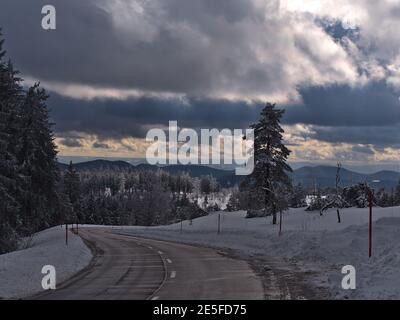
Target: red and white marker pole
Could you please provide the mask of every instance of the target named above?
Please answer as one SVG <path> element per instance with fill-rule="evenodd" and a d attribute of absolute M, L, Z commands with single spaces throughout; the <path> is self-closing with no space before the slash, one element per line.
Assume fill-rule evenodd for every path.
<path fill-rule="evenodd" d="M 373 198 L 373 193 L 370 189 L 369 191 L 368 199 L 369 203 L 369 257 L 373 256 L 372 255 L 372 216 Z"/>

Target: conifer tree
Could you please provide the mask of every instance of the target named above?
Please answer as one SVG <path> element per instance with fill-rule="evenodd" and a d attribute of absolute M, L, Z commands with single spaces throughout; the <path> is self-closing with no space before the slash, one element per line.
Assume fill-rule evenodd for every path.
<path fill-rule="evenodd" d="M 59 209 L 59 196 L 57 192 L 57 186 L 59 179 L 59 171 L 56 160 L 57 152 L 52 131 L 47 108 L 46 101 L 48 97 L 44 89 L 40 88 L 39 84 L 34 84 L 28 91 L 22 106 L 20 139 L 20 147 L 17 155 L 17 159 L 25 179 L 24 189 L 26 190 L 23 196 L 23 208 L 22 212 L 25 226 L 25 232 L 34 232 L 47 227 L 55 223 L 56 214 Z"/>
<path fill-rule="evenodd" d="M 396 187 L 394 196 L 394 200 L 395 206 L 399 206 L 400 204 L 400 181 L 399 179 L 398 185 Z"/>
<path fill-rule="evenodd" d="M 68 220 L 74 220 L 77 222 L 82 220 L 81 197 L 80 178 L 73 166 L 72 161 L 71 161 L 68 167 L 68 169 L 64 175 L 63 183 L 64 187 L 64 193 L 66 194 L 73 209 L 73 217 L 68 217 Z M 73 222 L 75 221 L 68 221 Z"/>
<path fill-rule="evenodd" d="M 291 167 L 287 164 L 287 159 L 290 154 L 290 150 L 283 144 L 283 135 L 284 131 L 280 124 L 280 120 L 285 111 L 276 109 L 275 104 L 267 103 L 261 114 L 259 121 L 251 126 L 254 131 L 254 170 L 247 180 L 247 186 L 254 191 L 258 200 L 265 209 L 265 215 L 273 214 L 273 224 L 277 224 L 277 213 L 287 209 L 287 201 L 283 201 L 282 193 L 287 192 L 291 186 L 291 181 L 287 173 L 292 171 Z"/>
<path fill-rule="evenodd" d="M 20 80 L 17 76 L 18 72 L 14 71 L 11 62 L 4 62 L 5 53 L 3 46 L 4 41 L 1 37 L 1 29 L 0 31 L 0 254 L 16 248 L 18 237 L 17 230 L 21 223 L 19 216 L 19 205 L 17 197 L 19 190 L 19 171 L 15 154 L 16 146 L 14 139 L 14 135 L 17 130 L 19 112 L 18 105 L 21 91 Z"/>

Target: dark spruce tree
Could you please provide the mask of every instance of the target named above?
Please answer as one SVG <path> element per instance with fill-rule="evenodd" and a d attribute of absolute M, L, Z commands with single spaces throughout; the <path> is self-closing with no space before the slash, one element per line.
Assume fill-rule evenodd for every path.
<path fill-rule="evenodd" d="M 46 104 L 47 93 L 36 84 L 26 92 L 22 87 L 18 72 L 14 70 L 11 61 L 5 61 L 5 53 L 0 31 L 0 253 L 8 252 L 18 247 L 19 237 L 30 235 L 37 231 L 61 222 L 68 211 L 69 201 L 68 197 L 60 193 L 59 173 L 56 158 L 57 152 L 54 142 Z"/>
<path fill-rule="evenodd" d="M 287 164 L 287 159 L 291 152 L 286 148 L 282 141 L 284 131 L 280 124 L 280 120 L 285 111 L 276 109 L 275 104 L 267 103 L 261 114 L 259 121 L 251 126 L 254 131 L 254 171 L 246 179 L 244 185 L 250 192 L 251 202 L 255 207 L 255 209 L 263 209 L 258 215 L 272 215 L 273 219 L 273 224 L 277 224 L 277 213 L 288 209 L 288 201 L 286 196 L 291 188 L 291 181 L 287 173 L 292 171 L 291 167 Z M 248 216 L 251 217 L 253 210 L 250 210 Z"/>
<path fill-rule="evenodd" d="M 71 161 L 67 170 L 64 174 L 63 179 L 64 193 L 68 198 L 69 202 L 71 205 L 73 211 L 66 219 L 68 223 L 77 223 L 83 219 L 82 214 L 81 203 L 82 205 L 81 195 L 80 178 L 78 174 L 74 168 Z"/>
<path fill-rule="evenodd" d="M 398 185 L 396 187 L 394 196 L 394 200 L 395 206 L 399 206 L 400 204 L 400 181 L 399 179 Z"/>
<path fill-rule="evenodd" d="M 25 178 L 24 185 L 25 192 L 22 197 L 22 206 L 23 222 L 24 228 L 23 232 L 29 234 L 48 227 L 58 222 L 57 215 L 59 212 L 59 196 L 57 190 L 57 186 L 59 179 L 59 171 L 56 160 L 57 152 L 52 131 L 47 108 L 46 101 L 48 97 L 44 89 L 40 88 L 39 84 L 36 84 L 30 88 L 26 94 L 25 100 L 22 106 L 21 123 L 21 128 L 19 136 L 20 146 L 17 156 L 17 159 Z"/>
<path fill-rule="evenodd" d="M 15 153 L 16 151 L 16 144 L 14 138 L 15 133 L 18 131 L 19 109 L 19 104 L 22 91 L 18 74 L 13 68 L 11 62 L 4 62 L 5 51 L 2 49 L 4 41 L 1 37 L 1 29 L 0 31 L 0 254 L 15 249 L 17 245 L 18 237 L 17 230 L 21 224 L 19 213 L 20 206 L 17 197 L 20 191 L 20 174 Z"/>

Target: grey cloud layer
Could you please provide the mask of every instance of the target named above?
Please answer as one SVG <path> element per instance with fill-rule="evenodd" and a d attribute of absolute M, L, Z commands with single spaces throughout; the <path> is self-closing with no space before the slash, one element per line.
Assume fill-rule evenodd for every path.
<path fill-rule="evenodd" d="M 180 126 L 194 128 L 246 128 L 258 118 L 263 102 L 253 102 L 218 100 L 193 98 L 179 99 L 160 99 L 143 97 L 124 101 L 118 100 L 99 100 L 85 101 L 66 98 L 53 94 L 50 102 L 52 109 L 52 116 L 57 124 L 56 128 L 60 135 L 67 132 L 78 131 L 97 135 L 104 138 L 111 137 L 115 138 L 128 136 L 139 137 L 143 138 L 149 128 L 167 126 L 169 120 L 177 120 Z M 378 147 L 390 146 L 399 148 L 400 140 L 400 102 L 391 90 L 383 84 L 379 84 L 361 89 L 349 89 L 348 87 L 312 88 L 300 90 L 305 104 L 298 105 L 278 106 L 285 108 L 286 112 L 283 120 L 284 124 L 291 125 L 298 123 L 312 126 L 311 132 L 298 132 L 297 134 L 306 138 L 311 138 L 334 143 L 372 144 Z"/>
<path fill-rule="evenodd" d="M 382 126 L 400 124 L 400 105 L 399 96 L 383 82 L 377 83 L 372 83 L 366 86 L 358 88 L 351 88 L 347 86 L 313 87 L 299 90 L 304 103 L 301 105 L 288 106 L 286 122 L 291 123 L 300 123 L 331 126 Z"/>
<path fill-rule="evenodd" d="M 136 137 L 143 138 L 149 128 L 168 126 L 168 121 L 177 120 L 179 126 L 193 128 L 245 128 L 258 117 L 262 104 L 255 105 L 240 101 L 234 102 L 223 100 L 216 100 L 189 98 L 182 100 L 173 99 L 165 100 L 145 97 L 123 101 L 119 100 L 98 100 L 86 101 L 66 98 L 53 93 L 49 102 L 52 110 L 52 117 L 56 124 L 55 128 L 59 135 L 69 132 L 80 132 L 97 135 L 106 138 Z"/>
<path fill-rule="evenodd" d="M 107 88 L 179 93 L 186 97 L 182 100 L 143 97 L 124 100 L 80 100 L 63 97 L 53 92 L 50 103 L 58 134 L 66 139 L 60 141 L 67 146 L 81 146 L 74 132 L 97 135 L 101 138 L 144 137 L 150 127 L 167 125 L 168 120 L 177 120 L 181 126 L 190 127 L 244 128 L 256 120 L 263 102 L 245 103 L 242 98 L 258 100 L 263 96 L 299 93 L 304 104 L 287 105 L 284 123 L 289 124 L 303 123 L 312 126 L 313 133 L 298 133 L 325 141 L 372 144 L 378 148 L 386 146 L 398 146 L 400 139 L 400 105 L 397 93 L 388 86 L 379 61 L 394 63 L 399 52 L 397 20 L 400 10 L 382 0 L 378 6 L 376 1 L 356 0 L 351 2 L 366 8 L 371 15 L 354 31 L 345 31 L 337 21 L 318 21 L 306 14 L 285 14 L 277 10 L 278 1 L 238 0 L 163 0 L 141 1 L 106 0 L 52 0 L 57 9 L 57 31 L 45 32 L 40 28 L 41 7 L 49 2 L 44 0 L 1 0 L 0 24 L 6 37 L 6 48 L 16 65 L 24 75 L 51 83 L 86 85 L 99 89 Z M 328 0 L 325 14 L 335 19 L 343 16 L 336 2 Z M 239 96 L 234 103 L 222 98 L 233 93 Z M 392 83 L 396 83 L 396 68 L 392 67 Z M 93 148 L 108 148 L 99 142 Z M 365 153 L 369 151 L 355 148 L 356 153 Z M 360 79 L 366 82 L 358 87 Z M 340 0 L 340 5 L 350 1 Z"/>
<path fill-rule="evenodd" d="M 88 0 L 84 1 L 72 0 L 56 0 L 51 3 L 57 7 L 57 30 L 53 32 L 45 32 L 40 28 L 41 8 L 47 1 L 2 0 L 0 18 L 7 40 L 8 50 L 22 71 L 46 81 L 60 81 L 68 83 L 80 83 L 98 86 L 110 86 L 116 88 L 131 88 L 156 91 L 187 92 L 207 91 L 214 86 L 219 72 L 228 79 L 236 73 L 239 66 L 235 66 L 233 58 L 252 59 L 251 53 L 239 49 L 236 57 L 227 51 L 225 57 L 220 56 L 225 54 L 211 49 L 205 34 L 202 44 L 202 32 L 214 33 L 229 41 L 238 35 L 224 26 L 248 16 L 251 12 L 251 2 L 233 1 L 228 7 L 225 1 L 189 1 L 156 1 L 146 6 L 146 16 L 128 17 L 127 2 L 115 1 L 116 7 L 109 5 L 110 1 L 100 0 Z M 116 26 L 113 15 L 119 6 L 121 17 L 114 17 L 124 25 Z M 185 20 L 189 22 L 187 28 L 179 25 Z M 228 20 L 217 22 L 219 14 Z M 209 30 L 200 30 L 206 26 Z"/>
<path fill-rule="evenodd" d="M 264 1 L 252 0 L 162 0 L 142 1 L 102 0 L 55 0 L 51 3 L 57 7 L 57 30 L 50 32 L 43 31 L 40 26 L 40 9 L 48 1 L 2 0 L 0 20 L 7 38 L 7 46 L 16 63 L 24 73 L 43 81 L 80 84 L 102 87 L 133 89 L 145 91 L 166 92 L 225 97 L 233 94 L 253 98 L 268 95 L 279 95 L 294 94 L 298 85 L 340 83 L 354 83 L 360 75 L 352 58 L 341 44 L 333 39 L 313 20 L 301 15 L 291 15 L 280 12 L 277 0 Z"/>

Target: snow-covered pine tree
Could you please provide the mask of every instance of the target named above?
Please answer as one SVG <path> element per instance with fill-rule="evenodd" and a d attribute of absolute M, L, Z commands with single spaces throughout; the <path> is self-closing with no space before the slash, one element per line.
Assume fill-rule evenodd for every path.
<path fill-rule="evenodd" d="M 83 206 L 85 210 L 84 212 L 85 216 L 84 223 L 93 224 L 96 222 L 96 215 L 97 209 L 95 196 L 94 195 L 91 191 L 86 199 L 84 199 Z M 131 211 L 130 213 L 133 215 L 135 213 Z M 129 224 L 134 224 L 131 220 Z"/>
<path fill-rule="evenodd" d="M 362 182 L 364 183 L 360 183 L 356 186 L 357 190 L 357 195 L 355 201 L 357 207 L 360 208 L 364 208 L 368 207 L 369 203 L 369 198 L 368 196 L 371 190 L 367 182 Z M 375 198 L 374 201 L 375 203 Z"/>
<path fill-rule="evenodd" d="M 400 204 L 400 181 L 399 179 L 398 185 L 396 187 L 394 197 L 394 204 L 395 206 L 399 206 Z"/>
<path fill-rule="evenodd" d="M 200 185 L 200 191 L 205 194 L 209 194 L 211 191 L 211 183 L 210 178 L 209 176 L 205 176 L 201 178 Z"/>
<path fill-rule="evenodd" d="M 272 214 L 273 218 L 273 224 L 277 224 L 277 213 L 288 208 L 288 202 L 283 202 L 282 192 L 287 193 L 291 187 L 291 181 L 287 173 L 292 171 L 291 167 L 287 164 L 287 159 L 291 152 L 283 143 L 283 135 L 284 131 L 280 124 L 280 120 L 285 110 L 276 109 L 275 104 L 267 103 L 261 114 L 260 120 L 251 126 L 254 131 L 254 170 L 251 175 L 247 177 L 247 181 L 246 185 L 255 193 L 265 210 L 263 214 L 267 215 Z"/>
<path fill-rule="evenodd" d="M 226 211 L 230 212 L 240 210 L 241 207 L 240 206 L 239 191 L 235 190 L 236 191 L 233 191 L 229 198 L 227 206 Z"/>
<path fill-rule="evenodd" d="M 394 189 L 392 188 L 389 196 L 390 200 L 389 198 L 389 206 L 391 207 L 396 206 L 396 194 Z"/>
<path fill-rule="evenodd" d="M 393 190 L 391 195 L 387 192 L 386 192 L 384 188 L 381 188 L 381 189 L 377 191 L 375 196 L 376 204 L 381 207 L 389 207 L 392 205 L 393 199 L 392 194 L 394 194 Z"/>
<path fill-rule="evenodd" d="M 74 167 L 71 161 L 66 172 L 65 173 L 63 178 L 64 190 L 64 191 L 68 196 L 71 202 L 71 203 L 75 203 L 79 200 L 80 190 L 80 180 L 79 176 Z"/>
<path fill-rule="evenodd" d="M 306 196 L 307 196 L 306 192 L 300 183 L 298 185 L 294 186 L 293 187 L 290 194 L 289 201 L 290 207 L 295 208 L 306 207 L 307 205 L 306 200 Z"/>
<path fill-rule="evenodd" d="M 72 161 L 71 161 L 66 172 L 63 177 L 63 190 L 72 206 L 73 210 L 73 216 L 67 217 L 66 222 L 71 223 L 82 221 L 81 198 L 80 178 L 78 174 L 73 166 Z"/>
<path fill-rule="evenodd" d="M 44 89 L 40 88 L 39 84 L 36 84 L 30 88 L 26 94 L 25 100 L 22 106 L 21 123 L 22 127 L 19 135 L 20 145 L 17 156 L 18 163 L 21 165 L 23 174 L 26 178 L 25 183 L 25 193 L 23 196 L 23 215 L 25 230 L 26 233 L 31 233 L 47 227 L 55 223 L 60 203 L 57 191 L 57 184 L 59 180 L 59 171 L 56 160 L 57 152 L 49 119 L 46 101 L 48 97 Z"/>
<path fill-rule="evenodd" d="M 323 197 L 320 186 L 314 186 L 314 195 L 311 196 L 310 202 L 305 211 L 319 211 L 324 207 L 326 200 L 325 196 L 323 199 Z"/>
<path fill-rule="evenodd" d="M 19 211 L 20 205 L 18 201 L 18 196 L 20 185 L 20 169 L 17 164 L 15 153 L 16 145 L 14 138 L 14 134 L 18 131 L 19 107 L 20 98 L 22 90 L 20 84 L 20 80 L 18 77 L 18 72 L 14 71 L 11 62 L 4 62 L 5 52 L 2 47 L 4 42 L 1 36 L 1 29 L 0 32 L 0 254 L 15 249 L 17 245 L 18 237 L 17 230 L 21 223 L 19 215 Z"/>

